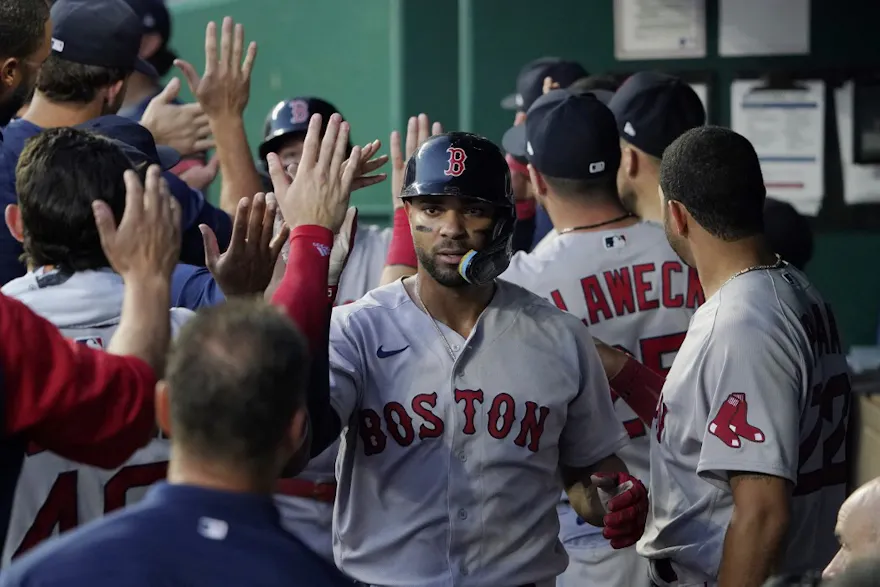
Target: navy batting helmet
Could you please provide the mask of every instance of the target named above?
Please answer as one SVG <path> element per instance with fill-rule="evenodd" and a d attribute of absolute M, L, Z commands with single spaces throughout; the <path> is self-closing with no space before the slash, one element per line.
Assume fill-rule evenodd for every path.
<path fill-rule="evenodd" d="M 265 160 L 268 154 L 277 150 L 284 137 L 294 134 L 300 133 L 304 135 L 307 131 L 312 114 L 322 114 L 322 135 L 331 115 L 339 112 L 335 106 L 322 99 L 314 97 L 297 97 L 282 101 L 275 105 L 267 116 L 264 127 L 263 140 L 258 149 L 260 159 Z"/>
<path fill-rule="evenodd" d="M 454 132 L 434 136 L 425 141 L 407 162 L 401 196 L 402 200 L 417 196 L 452 196 L 481 200 L 497 207 L 498 213 L 491 241 L 482 251 L 469 251 L 459 264 L 459 272 L 467 282 L 477 284 L 488 283 L 506 270 L 513 253 L 512 244 L 516 215 L 509 168 L 503 154 L 496 145 L 487 139 L 474 134 L 462 132 Z"/>

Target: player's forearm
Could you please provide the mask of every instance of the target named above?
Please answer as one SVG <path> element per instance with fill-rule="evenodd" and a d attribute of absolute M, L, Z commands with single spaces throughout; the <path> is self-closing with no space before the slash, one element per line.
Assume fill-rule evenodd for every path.
<path fill-rule="evenodd" d="M 615 455 L 611 455 L 592 466 L 580 468 L 562 467 L 563 484 L 570 503 L 575 512 L 586 522 L 597 527 L 603 527 L 603 520 L 606 512 L 598 495 L 598 491 L 591 481 L 591 475 L 598 472 L 627 472 L 627 468 L 624 462 Z"/>
<path fill-rule="evenodd" d="M 263 191 L 263 185 L 253 160 L 247 139 L 244 124 L 241 117 L 215 119 L 210 120 L 211 128 L 215 141 L 222 179 L 220 202 L 220 207 L 229 214 L 234 216 L 239 200 L 243 197 L 251 198 L 255 194 Z"/>
<path fill-rule="evenodd" d="M 622 361 L 623 365 L 610 379 L 609 383 L 611 387 L 633 410 L 646 426 L 651 427 L 665 379 L 654 371 L 616 349 L 611 349 L 624 357 Z M 597 345 L 604 367 L 606 360 L 602 348 Z"/>
<path fill-rule="evenodd" d="M 291 232 L 288 262 L 281 282 L 272 297 L 272 303 L 281 306 L 308 339 L 311 352 L 311 363 L 309 379 L 308 405 L 312 426 L 312 455 L 317 456 L 339 436 L 340 422 L 329 402 L 329 324 L 331 308 L 328 298 L 327 283 L 329 268 L 329 255 L 322 254 L 322 250 L 329 250 L 333 242 L 333 235 L 328 229 L 317 226 L 298 226 Z"/>
<path fill-rule="evenodd" d="M 107 349 L 111 354 L 134 356 L 140 358 L 152 367 L 159 378 L 164 372 L 165 359 L 170 341 L 170 283 L 168 278 L 156 275 L 145 279 L 129 280 L 125 285 L 121 317 L 119 325 Z"/>
<path fill-rule="evenodd" d="M 773 571 L 789 526 L 789 512 L 784 508 L 770 510 L 758 507 L 746 510 L 735 506 L 725 538 L 718 580 L 719 587 L 758 587 L 763 584 Z"/>

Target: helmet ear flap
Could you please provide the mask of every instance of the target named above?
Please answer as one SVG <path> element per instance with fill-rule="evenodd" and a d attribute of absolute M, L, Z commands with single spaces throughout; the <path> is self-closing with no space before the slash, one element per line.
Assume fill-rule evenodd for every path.
<path fill-rule="evenodd" d="M 464 256 L 459 264 L 459 274 L 469 283 L 479 285 L 491 282 L 508 268 L 513 252 L 513 242 L 515 219 L 515 209 L 505 207 L 500 218 L 496 221 L 491 241 L 485 249 L 478 251 L 471 250 Z"/>

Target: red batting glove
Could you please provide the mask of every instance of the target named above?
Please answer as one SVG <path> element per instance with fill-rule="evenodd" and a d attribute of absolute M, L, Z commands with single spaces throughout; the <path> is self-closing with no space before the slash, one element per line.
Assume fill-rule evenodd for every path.
<path fill-rule="evenodd" d="M 622 549 L 635 544 L 641 537 L 645 528 L 649 502 L 647 489 L 641 481 L 627 473 L 619 472 L 600 472 L 592 475 L 591 480 L 598 490 L 600 498 L 607 512 L 603 519 L 604 526 L 603 535 L 609 541 L 613 549 Z"/>

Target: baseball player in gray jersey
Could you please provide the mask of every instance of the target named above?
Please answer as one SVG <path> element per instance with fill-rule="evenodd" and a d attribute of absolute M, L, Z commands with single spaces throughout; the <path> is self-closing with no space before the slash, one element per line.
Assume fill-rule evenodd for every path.
<path fill-rule="evenodd" d="M 556 236 L 532 253 L 516 252 L 501 279 L 520 285 L 580 318 L 590 329 L 591 334 L 630 353 L 659 372 L 666 373 L 683 339 L 694 311 L 703 298 L 696 272 L 683 264 L 667 242 L 661 226 L 638 220 L 623 208 L 614 183 L 621 153 L 615 117 L 598 96 L 557 89 L 539 98 L 529 110 L 525 124 L 512 127 L 504 136 L 503 146 L 508 153 L 528 159 L 533 191 L 554 224 Z M 604 585 L 610 587 L 632 587 L 648 585 L 647 562 L 634 548 L 613 550 L 601 536 L 601 530 L 583 522 L 572 509 L 565 494 L 559 507 L 560 537 L 570 557 L 569 568 L 557 579 L 557 587 Z M 614 395 L 616 413 L 630 435 L 630 444 L 618 453 L 634 476 L 648 478 L 650 444 L 647 432 L 653 418 L 655 403 L 645 407 L 642 421 L 632 407 Z"/>
<path fill-rule="evenodd" d="M 626 432 L 615 416 L 605 375 L 589 334 L 579 320 L 524 289 L 495 279 L 509 264 L 514 214 L 508 167 L 500 150 L 488 140 L 466 133 L 448 133 L 429 138 L 407 163 L 402 190 L 419 261 L 418 275 L 376 289 L 357 302 L 335 308 L 330 326 L 331 400 L 345 426 L 337 465 L 338 489 L 334 515 L 334 555 L 343 572 L 368 585 L 439 587 L 550 586 L 568 562 L 559 542 L 556 506 L 564 487 L 576 511 L 591 524 L 602 526 L 613 547 L 627 547 L 640 535 L 648 494 L 614 454 L 628 443 Z"/>
<path fill-rule="evenodd" d="M 846 475 L 845 427 L 851 398 L 848 371 L 832 309 L 799 270 L 771 253 L 761 233 L 765 190 L 758 157 L 749 141 L 732 131 L 715 126 L 689 130 L 665 151 L 661 167 L 660 190 L 665 228 L 671 245 L 687 264 L 697 267 L 707 298 L 695 315 L 664 384 L 650 438 L 652 517 L 637 550 L 651 560 L 650 575 L 656 585 L 759 586 L 773 570 L 794 573 L 823 566 L 833 557 L 835 513 L 844 499 Z M 616 390 L 627 395 L 649 393 L 658 387 L 648 370 L 602 346 L 603 362 Z"/>
<path fill-rule="evenodd" d="M 105 348 L 119 326 L 125 287 L 122 276 L 113 270 L 103 250 L 91 207 L 94 199 L 101 199 L 114 211 L 116 223 L 121 222 L 128 197 L 123 175 L 132 165 L 119 147 L 108 140 L 71 128 L 50 129 L 29 141 L 21 156 L 17 185 L 18 201 L 7 207 L 6 216 L 11 235 L 23 243 L 29 272 L 3 285 L 2 294 L 17 299 L 59 328 L 67 338 L 95 349 Z M 31 444 L 28 448 L 16 487 L 0 563 L 4 568 L 14 558 L 43 541 L 140 499 L 149 485 L 165 478 L 170 448 L 168 440 L 156 437 L 135 453 L 120 467 L 110 469 L 84 465 Z M 171 308 L 171 336 L 194 314 L 185 308 Z M 69 160 L 87 160 L 88 165 L 66 166 Z"/>
<path fill-rule="evenodd" d="M 269 153 L 277 153 L 284 169 L 291 169 L 295 172 L 303 152 L 304 140 L 311 116 L 318 113 L 322 116 L 325 129 L 331 115 L 338 112 L 335 106 L 318 97 L 296 97 L 276 103 L 266 118 L 264 129 L 264 139 L 258 149 L 263 171 L 267 172 L 268 165 L 266 160 Z M 344 272 L 337 281 L 336 304 L 350 303 L 379 285 L 391 236 L 391 228 L 383 229 L 375 225 L 357 222 L 355 217 L 356 228 L 354 240 Z M 387 162 L 388 156 L 381 156 L 375 160 L 367 171 L 375 170 Z M 360 188 L 385 180 L 385 174 L 378 174 Z M 378 142 L 365 147 L 378 148 Z M 283 254 L 286 259 L 287 250 L 286 246 Z M 279 214 L 279 227 L 281 219 Z"/>

